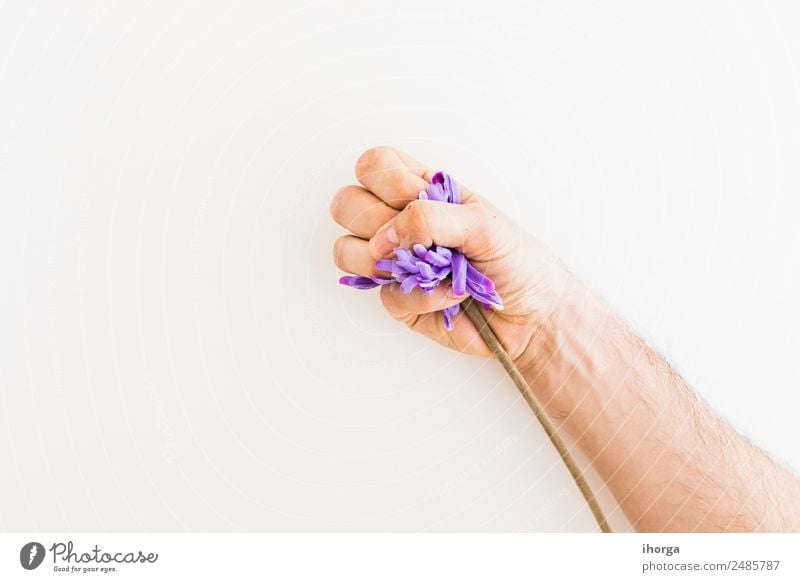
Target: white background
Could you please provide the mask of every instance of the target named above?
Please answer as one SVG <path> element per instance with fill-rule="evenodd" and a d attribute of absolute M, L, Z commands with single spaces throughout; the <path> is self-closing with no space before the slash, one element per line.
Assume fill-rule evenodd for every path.
<path fill-rule="evenodd" d="M 0 7 L 0 528 L 4 530 L 593 530 L 593 521 L 536 422 L 496 363 L 451 353 L 407 332 L 382 312 L 377 295 L 339 287 L 329 248 L 341 231 L 327 216 L 327 202 L 338 187 L 353 180 L 352 165 L 363 148 L 391 143 L 481 191 L 551 245 L 572 269 L 612 303 L 726 419 L 781 460 L 800 468 L 797 359 L 800 346 L 798 215 L 800 140 L 800 17 L 794 2 L 430 2 L 30 2 L 19 0 Z"/>

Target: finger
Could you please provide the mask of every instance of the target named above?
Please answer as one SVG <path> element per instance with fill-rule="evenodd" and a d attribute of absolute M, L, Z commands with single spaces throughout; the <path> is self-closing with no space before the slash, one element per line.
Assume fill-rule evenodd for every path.
<path fill-rule="evenodd" d="M 386 257 L 398 246 L 409 248 L 418 243 L 428 247 L 436 245 L 459 249 L 466 255 L 476 260 L 489 260 L 496 252 L 496 233 L 507 227 L 500 225 L 497 213 L 477 203 L 460 205 L 424 200 L 410 202 L 398 215 L 383 226 L 369 241 L 370 253 L 376 257 Z"/>
<path fill-rule="evenodd" d="M 396 319 L 403 319 L 412 314 L 432 313 L 460 303 L 466 299 L 466 295 L 458 296 L 454 295 L 449 285 L 435 287 L 432 293 L 425 293 L 419 289 L 415 289 L 408 293 L 402 292 L 399 285 L 394 284 L 381 287 L 381 299 L 387 311 Z"/>
<path fill-rule="evenodd" d="M 357 161 L 355 171 L 357 179 L 368 189 L 390 206 L 397 209 L 401 209 L 409 202 L 418 198 L 419 192 L 426 189 L 433 174 L 430 169 L 403 154 L 399 154 L 394 148 L 384 147 L 375 147 L 366 151 Z"/>
<path fill-rule="evenodd" d="M 411 173 L 419 176 L 429 183 L 431 182 L 435 171 L 424 164 L 420 162 L 401 150 L 394 148 L 390 148 L 400 159 L 406 166 Z"/>
<path fill-rule="evenodd" d="M 425 180 L 428 185 L 432 182 L 435 171 L 429 167 L 413 158 L 404 152 L 395 148 L 389 148 L 395 153 L 406 166 L 410 172 L 419 176 Z M 459 182 L 459 187 L 462 202 L 465 203 L 478 199 L 478 196 L 470 189 Z"/>
<path fill-rule="evenodd" d="M 330 214 L 336 222 L 356 235 L 365 239 L 371 238 L 382 225 L 398 214 L 398 211 L 387 205 L 380 199 L 362 187 L 351 185 L 340 189 L 334 196 L 330 205 Z"/>
<path fill-rule="evenodd" d="M 382 275 L 386 273 L 375 268 L 375 259 L 369 254 L 368 241 L 351 235 L 339 237 L 334 244 L 333 251 L 333 259 L 338 268 L 349 273 L 367 276 Z"/>
<path fill-rule="evenodd" d="M 491 352 L 472 323 L 468 319 L 461 309 L 454 319 L 454 330 L 448 331 L 444 326 L 444 315 L 440 312 L 435 312 L 419 314 L 410 313 L 396 319 L 403 322 L 414 331 L 420 333 L 442 345 L 459 351 L 475 355 L 490 356 Z"/>

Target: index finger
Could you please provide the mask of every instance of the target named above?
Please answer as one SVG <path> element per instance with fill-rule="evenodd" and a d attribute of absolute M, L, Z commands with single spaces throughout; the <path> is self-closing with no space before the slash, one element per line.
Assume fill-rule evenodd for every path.
<path fill-rule="evenodd" d="M 428 167 L 405 154 L 391 147 L 380 146 L 369 149 L 360 156 L 356 164 L 355 171 L 357 179 L 369 190 L 390 206 L 399 210 L 405 207 L 408 202 L 418 199 L 420 191 L 425 190 L 432 178 L 434 172 Z"/>

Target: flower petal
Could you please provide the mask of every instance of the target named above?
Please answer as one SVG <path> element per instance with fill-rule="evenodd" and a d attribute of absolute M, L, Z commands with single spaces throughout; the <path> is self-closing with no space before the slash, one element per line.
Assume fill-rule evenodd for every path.
<path fill-rule="evenodd" d="M 436 275 L 431 267 L 428 263 L 421 261 L 417 262 L 417 266 L 419 269 L 419 276 L 425 280 L 429 280 L 436 279 Z"/>
<path fill-rule="evenodd" d="M 437 254 L 441 255 L 443 257 L 448 260 L 448 262 L 452 260 L 452 253 L 451 249 L 447 248 L 448 247 L 437 246 L 436 249 Z"/>
<path fill-rule="evenodd" d="M 451 273 L 451 269 L 450 265 L 440 267 L 435 266 L 432 268 L 438 279 L 443 280 Z"/>
<path fill-rule="evenodd" d="M 392 272 L 395 265 L 395 260 L 389 259 L 381 259 L 375 262 L 376 268 L 381 270 L 386 271 Z"/>
<path fill-rule="evenodd" d="M 397 261 L 409 261 L 413 259 L 411 252 L 407 248 L 399 247 L 394 250 Z"/>
<path fill-rule="evenodd" d="M 409 259 L 397 259 L 396 266 L 410 273 L 416 274 L 420 271 L 416 265 L 416 260 L 413 259 L 411 254 L 408 252 Z"/>
<path fill-rule="evenodd" d="M 454 204 L 461 204 L 461 196 L 459 187 L 457 182 L 448 174 L 444 174 L 444 189 L 447 196 L 447 201 Z"/>
<path fill-rule="evenodd" d="M 495 288 L 493 281 L 489 278 L 478 271 L 472 264 L 468 262 L 466 275 L 468 280 L 472 281 L 476 285 L 482 288 L 488 292 L 493 292 Z"/>
<path fill-rule="evenodd" d="M 378 286 L 379 284 L 372 280 L 371 278 L 362 276 L 344 276 L 339 279 L 340 284 L 359 289 L 370 289 Z"/>
<path fill-rule="evenodd" d="M 468 293 L 486 309 L 503 309 L 503 301 L 496 292 L 493 281 L 474 267 L 462 253 L 451 248 L 439 246 L 430 249 L 421 244 L 416 244 L 410 249 L 401 247 L 395 248 L 395 259 L 380 259 L 374 264 L 378 270 L 392 272 L 392 277 L 345 276 L 339 279 L 341 284 L 360 289 L 370 289 L 380 285 L 399 283 L 402 292 L 409 293 L 416 287 L 428 295 L 447 277 L 451 277 L 453 292 L 459 295 Z M 417 195 L 419 199 L 457 204 L 461 203 L 460 187 L 454 178 L 445 172 L 437 172 L 428 186 Z M 442 310 L 445 328 L 451 331 L 454 327 L 454 318 L 461 311 L 458 304 Z"/>
<path fill-rule="evenodd" d="M 444 318 L 444 323 L 446 330 L 451 331 L 454 327 L 454 317 L 458 314 L 460 307 L 459 303 L 455 305 L 448 307 L 442 310 Z"/>
<path fill-rule="evenodd" d="M 457 251 L 452 251 L 452 259 L 451 263 L 452 269 L 452 286 L 453 290 L 456 295 L 463 295 L 466 290 L 466 275 L 468 262 L 464 255 Z"/>
<path fill-rule="evenodd" d="M 501 311 L 504 307 L 502 300 L 496 292 L 488 292 L 475 288 L 469 281 L 467 284 L 467 290 L 469 294 L 479 302 L 488 304 L 495 308 Z"/>
<path fill-rule="evenodd" d="M 413 289 L 419 285 L 419 282 L 415 276 L 409 276 L 401 283 L 400 288 L 403 293 L 410 293 Z"/>
<path fill-rule="evenodd" d="M 428 200 L 443 202 L 447 201 L 447 197 L 441 182 L 433 182 L 427 186 L 426 191 Z M 434 175 L 433 179 L 436 180 L 436 175 Z"/>
<path fill-rule="evenodd" d="M 428 250 L 424 258 L 426 262 L 432 265 L 441 267 L 446 266 L 450 264 L 450 260 L 437 252 L 432 250 Z"/>

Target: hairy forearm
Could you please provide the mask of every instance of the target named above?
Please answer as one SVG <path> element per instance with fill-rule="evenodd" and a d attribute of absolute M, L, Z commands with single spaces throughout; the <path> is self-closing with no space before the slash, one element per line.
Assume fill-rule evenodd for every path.
<path fill-rule="evenodd" d="M 564 295 L 555 309 L 547 315 L 518 363 L 529 384 L 554 420 L 589 458 L 634 526 L 641 531 L 785 531 L 800 529 L 800 485 L 798 479 L 716 417 L 690 390 L 664 359 L 635 334 L 600 300 L 576 283 L 574 290 Z"/>

